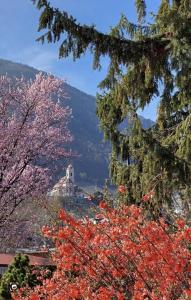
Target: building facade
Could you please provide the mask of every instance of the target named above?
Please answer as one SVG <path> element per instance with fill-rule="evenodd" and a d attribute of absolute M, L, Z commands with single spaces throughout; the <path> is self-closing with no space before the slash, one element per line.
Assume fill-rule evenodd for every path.
<path fill-rule="evenodd" d="M 60 181 L 56 184 L 51 192 L 51 196 L 63 196 L 63 197 L 67 196 L 71 197 L 75 196 L 74 173 L 74 169 L 72 165 L 71 164 L 67 167 L 66 172 L 66 176 L 65 176 L 59 180 Z"/>

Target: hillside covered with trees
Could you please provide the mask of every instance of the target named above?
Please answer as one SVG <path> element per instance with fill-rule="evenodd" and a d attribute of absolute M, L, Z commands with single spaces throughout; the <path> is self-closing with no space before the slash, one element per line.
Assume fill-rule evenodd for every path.
<path fill-rule="evenodd" d="M 68 85 L 58 78 L 51 75 L 47 76 L 30 67 L 1 60 L 2 73 L 35 80 L 14 79 L 6 76 L 0 76 L 0 242 L 6 247 L 6 239 L 20 243 L 26 241 L 28 246 L 33 245 L 41 239 L 41 245 L 53 264 L 53 273 L 49 274 L 41 270 L 37 278 L 40 283 L 29 281 L 25 274 L 34 274 L 29 260 L 25 258 L 26 272 L 18 271 L 15 264 L 24 262 L 22 256 L 9 267 L 1 279 L 0 292 L 7 293 L 15 300 L 191 300 L 191 116 L 191 67 L 190 63 L 191 51 L 191 0 L 159 0 L 155 12 L 150 15 L 146 0 L 134 0 L 134 7 L 137 14 L 136 21 L 130 22 L 125 14 L 121 15 L 119 23 L 107 33 L 94 25 L 82 24 L 66 9 L 54 6 L 60 2 L 52 0 L 32 0 L 35 8 L 40 11 L 38 32 L 43 31 L 37 41 L 52 43 L 60 42 L 59 58 L 79 59 L 87 52 L 93 56 L 93 67 L 99 69 L 104 57 L 108 63 L 108 73 L 99 85 L 100 91 L 96 99 Z M 65 178 L 60 181 L 56 187 L 59 193 L 51 198 L 47 194 L 47 187 L 51 178 L 46 166 L 55 172 L 54 180 L 64 173 L 63 167 L 72 160 L 76 170 L 77 181 L 88 183 L 100 183 L 108 176 L 107 169 L 110 157 L 110 178 L 117 187 L 116 194 L 110 194 L 107 179 L 102 192 L 87 193 L 81 187 L 74 187 L 74 178 L 73 167 L 69 165 Z M 155 97 L 158 101 L 157 119 L 155 123 L 140 118 L 139 111 L 153 103 Z M 91 214 L 82 214 L 83 210 L 87 206 L 93 209 Z M 79 192 L 79 198 L 75 199 L 74 188 Z M 71 131 L 74 136 L 74 141 L 71 145 Z M 71 98 L 66 101 L 65 93 Z M 72 119 L 69 105 L 73 111 Z M 79 207 L 73 200 L 79 201 Z M 115 2 L 114 10 L 119 3 Z M 103 142 L 103 134 L 107 142 Z M 99 132 L 99 125 L 103 132 Z"/>
<path fill-rule="evenodd" d="M 96 116 L 96 98 L 85 93 L 65 83 L 64 86 L 65 91 L 68 98 L 63 103 L 64 106 L 69 106 L 72 110 L 72 116 L 69 126 L 74 137 L 74 141 L 70 145 L 71 150 L 77 153 L 76 157 L 72 159 L 75 170 L 75 177 L 77 182 L 82 184 L 99 185 L 103 185 L 105 179 L 109 177 L 108 167 L 109 163 L 109 157 L 111 150 L 109 143 L 104 142 L 103 134 L 99 128 L 99 122 Z M 29 66 L 1 59 L 0 60 L 0 75 L 4 75 L 20 77 L 23 76 L 27 79 L 34 79 L 35 75 L 40 71 Z M 65 176 L 65 168 L 71 160 L 66 159 L 62 160 L 56 161 L 49 165 L 53 172 L 53 180 L 55 181 L 60 177 Z M 149 127 L 154 123 L 150 120 L 140 117 L 144 127 Z"/>

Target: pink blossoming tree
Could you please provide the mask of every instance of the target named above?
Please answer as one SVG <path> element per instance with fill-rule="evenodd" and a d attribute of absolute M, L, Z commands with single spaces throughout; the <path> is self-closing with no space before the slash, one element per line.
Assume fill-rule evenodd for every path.
<path fill-rule="evenodd" d="M 48 187 L 49 177 L 48 170 L 40 166 L 39 162 L 45 162 L 65 156 L 69 155 L 64 147 L 67 143 L 71 142 L 72 138 L 67 126 L 71 112 L 68 107 L 64 108 L 59 105 L 54 99 L 63 100 L 65 96 L 63 89 L 63 82 L 55 77 L 38 74 L 34 81 L 27 81 L 23 79 L 11 79 L 6 76 L 0 76 L 0 227 L 4 226 L 7 221 L 21 202 L 27 198 L 37 197 L 44 193 Z"/>

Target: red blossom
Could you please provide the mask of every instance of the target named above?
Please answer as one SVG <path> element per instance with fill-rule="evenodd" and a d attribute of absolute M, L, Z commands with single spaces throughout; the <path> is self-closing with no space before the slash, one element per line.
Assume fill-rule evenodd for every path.
<path fill-rule="evenodd" d="M 44 236 L 48 236 L 46 237 L 50 236 L 51 232 L 50 227 L 48 226 L 43 226 L 42 229 L 42 234 L 43 232 Z"/>
<path fill-rule="evenodd" d="M 154 191 L 152 191 L 148 193 L 143 196 L 142 199 L 145 203 L 146 202 L 153 198 L 154 194 Z"/>
<path fill-rule="evenodd" d="M 179 230 L 181 230 L 185 227 L 186 223 L 185 220 L 181 219 L 178 219 L 176 222 Z"/>
<path fill-rule="evenodd" d="M 126 187 L 124 185 L 120 185 L 118 188 L 118 191 L 123 194 L 127 193 L 126 192 Z"/>
<path fill-rule="evenodd" d="M 150 198 L 148 194 L 147 194 L 143 196 L 142 199 L 142 200 L 146 202 L 150 200 Z"/>
<path fill-rule="evenodd" d="M 39 296 L 38 295 L 34 293 L 35 294 L 32 294 L 29 298 L 29 300 L 40 300 Z"/>
<path fill-rule="evenodd" d="M 60 212 L 59 217 L 62 221 L 66 221 L 67 220 L 67 216 L 68 216 L 65 210 L 63 209 L 61 209 Z"/>
<path fill-rule="evenodd" d="M 42 286 L 35 287 L 34 289 L 27 288 L 20 292 L 19 299 L 31 300 L 31 297 L 40 297 L 33 299 L 60 300 L 58 299 L 74 300 L 81 299 L 94 300 L 105 300 L 114 299 L 123 300 L 128 299 L 135 300 L 150 299 L 154 300 L 163 299 L 169 300 L 176 299 L 176 300 L 189 299 L 191 292 L 191 281 L 190 277 L 191 263 L 191 254 L 188 248 L 191 242 L 191 229 L 185 225 L 184 220 L 178 220 L 179 229 L 174 231 L 166 225 L 164 227 L 165 222 L 161 219 L 157 222 L 147 219 L 140 207 L 134 205 L 130 207 L 124 206 L 117 209 L 110 209 L 105 212 L 106 217 L 103 223 L 94 224 L 89 220 L 85 223 L 81 220 L 76 220 L 61 210 L 61 215 L 65 222 L 63 227 L 56 229 L 52 233 L 53 238 L 56 243 L 56 249 L 52 256 L 57 268 L 51 279 L 44 281 Z M 107 206 L 105 202 L 101 202 L 101 207 L 105 209 Z M 174 298 L 174 291 L 180 294 L 178 297 Z"/>
<path fill-rule="evenodd" d="M 106 202 L 102 200 L 99 204 L 99 207 L 102 209 L 106 209 L 108 206 Z"/>

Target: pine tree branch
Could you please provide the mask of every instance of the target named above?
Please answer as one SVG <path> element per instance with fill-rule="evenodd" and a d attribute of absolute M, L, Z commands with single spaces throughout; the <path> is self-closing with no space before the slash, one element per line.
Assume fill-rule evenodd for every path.
<path fill-rule="evenodd" d="M 53 8 L 46 0 L 40 0 L 38 1 L 32 0 L 38 9 L 43 9 L 39 23 L 39 31 L 46 29 L 48 29 L 48 32 L 39 37 L 37 41 L 45 42 L 45 40 L 50 43 L 59 41 L 62 34 L 66 36 L 60 47 L 59 54 L 60 57 L 66 57 L 72 54 L 74 60 L 81 57 L 82 54 L 89 48 L 98 59 L 102 55 L 107 55 L 111 58 L 115 58 L 120 63 L 127 64 L 131 62 L 136 62 L 144 56 L 150 59 L 156 57 L 161 49 L 164 50 L 169 43 L 169 39 L 164 36 L 166 35 L 156 35 L 152 37 L 145 37 L 144 39 L 135 41 L 133 40 L 123 38 L 119 38 L 106 34 L 100 32 L 93 26 L 80 25 L 72 16 L 69 16 L 67 12 L 61 12 L 57 9 Z"/>

